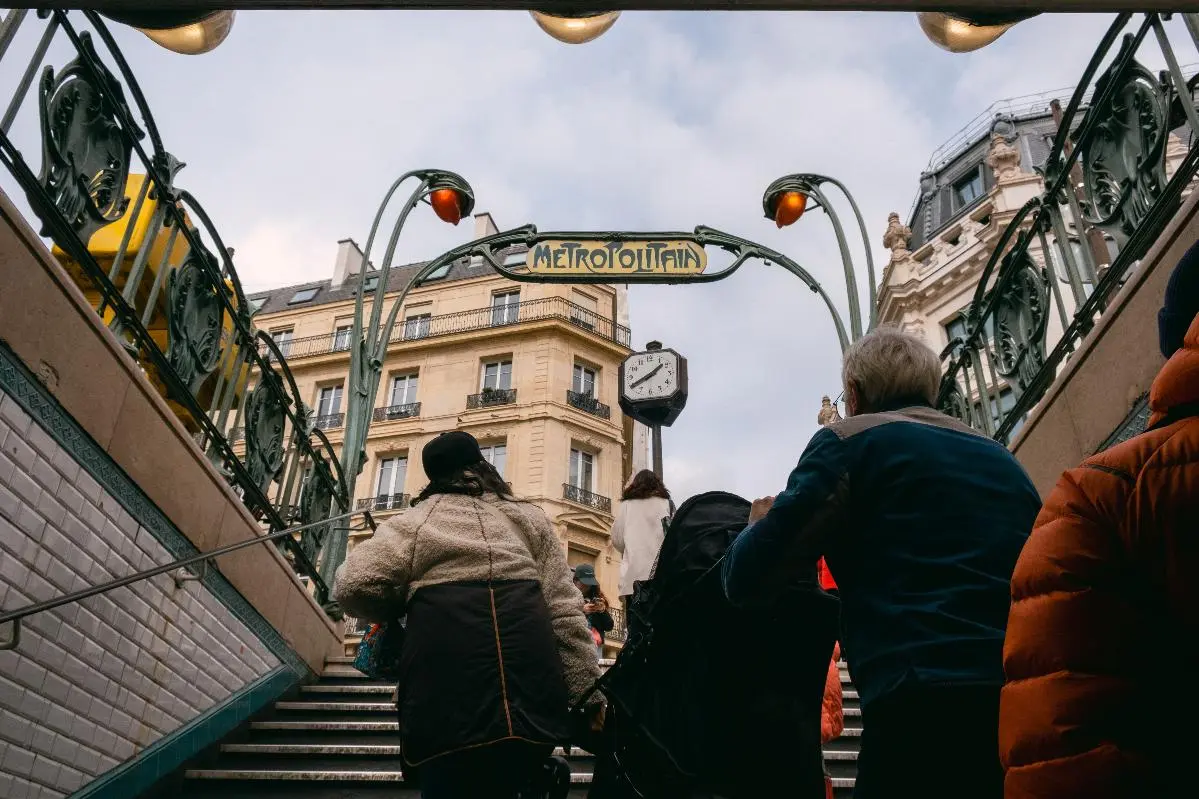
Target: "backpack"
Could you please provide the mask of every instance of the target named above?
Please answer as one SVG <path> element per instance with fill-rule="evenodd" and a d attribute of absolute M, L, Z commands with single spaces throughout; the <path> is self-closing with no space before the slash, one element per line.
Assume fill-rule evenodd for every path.
<path fill-rule="evenodd" d="M 400 622 L 382 624 L 371 624 L 366 630 L 358 647 L 353 665 L 355 669 L 373 679 L 398 681 L 400 658 L 405 629 Z"/>

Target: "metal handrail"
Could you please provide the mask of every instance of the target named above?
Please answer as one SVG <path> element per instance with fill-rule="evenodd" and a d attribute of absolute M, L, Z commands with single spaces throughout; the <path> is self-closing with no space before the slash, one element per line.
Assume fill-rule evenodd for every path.
<path fill-rule="evenodd" d="M 0 614 L 0 626 L 9 623 L 14 624 L 12 637 L 6 641 L 0 641 L 0 651 L 15 649 L 19 645 L 21 622 L 26 617 L 53 609 L 163 574 L 200 563 L 205 564 L 199 575 L 175 576 L 177 585 L 190 581 L 202 579 L 206 571 L 208 562 L 215 558 L 256 545 L 276 541 L 313 527 L 330 524 L 362 514 L 370 528 L 375 530 L 375 523 L 369 512 L 359 510 L 300 525 L 231 544 L 216 549 L 177 560 L 104 583 L 11 611 Z"/>

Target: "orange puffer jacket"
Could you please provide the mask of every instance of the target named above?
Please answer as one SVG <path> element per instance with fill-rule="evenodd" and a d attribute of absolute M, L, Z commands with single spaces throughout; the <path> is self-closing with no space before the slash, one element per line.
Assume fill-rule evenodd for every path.
<path fill-rule="evenodd" d="M 1183 346 L 1163 367 L 1150 389 L 1151 430 L 1093 457 L 1063 475 L 1043 507 L 1015 569 L 1004 655 L 1007 682 L 1002 693 L 999 736 L 1007 799 L 1130 799 L 1143 796 L 1173 796 L 1194 752 L 1182 754 L 1193 734 L 1170 731 L 1195 705 L 1199 643 L 1199 415 L 1199 317 L 1190 327 Z"/>
<path fill-rule="evenodd" d="M 839 667 L 840 651 L 839 644 L 835 644 L 832 658 L 827 675 L 822 709 L 821 730 L 822 744 L 826 744 L 840 737 L 843 731 L 843 698 Z"/>

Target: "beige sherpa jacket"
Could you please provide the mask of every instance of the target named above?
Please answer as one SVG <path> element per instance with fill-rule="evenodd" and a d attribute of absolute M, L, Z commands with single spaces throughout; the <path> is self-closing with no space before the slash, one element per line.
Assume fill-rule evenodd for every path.
<path fill-rule="evenodd" d="M 561 544 L 543 511 L 529 503 L 503 500 L 493 495 L 478 497 L 446 494 L 434 496 L 386 521 L 371 538 L 354 547 L 336 576 L 332 595 L 351 617 L 380 624 L 402 616 L 407 600 L 421 587 L 460 581 L 499 580 L 539 580 L 551 618 L 572 704 L 590 689 L 599 674 L 595 647 L 582 608 L 583 600 L 573 581 Z"/>

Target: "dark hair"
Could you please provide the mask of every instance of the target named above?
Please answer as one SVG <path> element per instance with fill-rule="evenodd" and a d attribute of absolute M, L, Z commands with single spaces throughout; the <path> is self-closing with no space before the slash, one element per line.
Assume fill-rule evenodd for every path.
<path fill-rule="evenodd" d="M 432 480 L 410 504 L 414 506 L 434 495 L 443 494 L 455 494 L 479 497 L 489 492 L 509 501 L 514 499 L 510 488 L 492 464 L 486 461 L 479 462 L 444 477 Z"/>
<path fill-rule="evenodd" d="M 622 495 L 622 500 L 633 500 L 659 497 L 667 500 L 671 500 L 671 495 L 663 483 L 652 470 L 641 470 L 633 479 Z"/>

